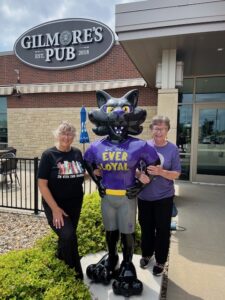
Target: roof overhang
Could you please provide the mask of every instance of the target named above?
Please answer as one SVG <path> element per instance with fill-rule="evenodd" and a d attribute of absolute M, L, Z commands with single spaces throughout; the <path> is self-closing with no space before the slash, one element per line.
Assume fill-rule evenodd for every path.
<path fill-rule="evenodd" d="M 213 0 L 194 0 L 190 1 L 182 0 L 151 0 L 149 1 L 137 2 L 126 4 L 116 5 L 116 32 L 119 38 L 119 41 L 143 77 L 150 86 L 155 86 L 157 64 L 162 61 L 162 49 L 177 49 L 177 61 L 184 61 L 184 76 L 218 74 L 225 73 L 225 1 Z"/>

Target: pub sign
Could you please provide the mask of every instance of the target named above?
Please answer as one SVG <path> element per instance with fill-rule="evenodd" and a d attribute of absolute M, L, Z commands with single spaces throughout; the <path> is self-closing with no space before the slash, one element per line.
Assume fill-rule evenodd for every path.
<path fill-rule="evenodd" d="M 101 58 L 110 50 L 114 43 L 115 39 L 114 34 L 110 28 L 104 24 L 100 22 L 88 19 L 82 19 L 65 19 L 57 20 L 41 24 L 27 31 L 18 38 L 14 46 L 14 51 L 17 57 L 24 63 L 37 68 L 52 70 L 74 68 L 89 64 Z"/>

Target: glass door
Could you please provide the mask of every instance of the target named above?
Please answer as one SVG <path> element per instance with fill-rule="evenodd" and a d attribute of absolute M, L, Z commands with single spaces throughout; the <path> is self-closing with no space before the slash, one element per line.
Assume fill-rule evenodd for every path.
<path fill-rule="evenodd" d="M 196 110 L 195 114 L 196 130 L 194 135 L 193 156 L 193 173 L 192 180 L 197 182 L 218 183 L 225 183 L 225 104 L 196 104 Z"/>
<path fill-rule="evenodd" d="M 7 101 L 6 97 L 0 97 L 0 150 L 6 148 L 7 146 L 8 137 L 7 132 Z"/>

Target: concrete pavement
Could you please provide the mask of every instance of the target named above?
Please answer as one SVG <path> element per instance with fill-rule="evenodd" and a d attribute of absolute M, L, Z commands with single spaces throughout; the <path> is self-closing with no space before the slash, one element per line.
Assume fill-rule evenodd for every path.
<path fill-rule="evenodd" d="M 179 212 L 176 220 L 179 226 L 185 227 L 185 231 L 177 231 L 172 233 L 169 262 L 167 295 L 167 300 L 196 300 L 200 299 L 209 300 L 225 300 L 225 204 L 225 186 L 218 186 L 197 184 L 193 184 L 186 182 L 178 181 L 176 184 L 176 197 L 175 202 Z"/>

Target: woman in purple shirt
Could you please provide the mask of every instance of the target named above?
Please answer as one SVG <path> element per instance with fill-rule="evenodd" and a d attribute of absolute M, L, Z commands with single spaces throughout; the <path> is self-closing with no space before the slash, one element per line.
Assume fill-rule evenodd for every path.
<path fill-rule="evenodd" d="M 170 128 L 170 121 L 168 117 L 160 116 L 155 116 L 150 124 L 150 128 L 153 138 L 153 139 L 147 142 L 156 149 L 162 164 L 155 166 L 149 166 L 147 169 L 148 174 L 152 175 L 153 177 L 151 181 L 138 195 L 138 206 L 139 212 L 138 217 L 141 228 L 141 241 L 142 257 L 140 261 L 140 266 L 144 269 L 148 267 L 151 258 L 154 253 L 156 262 L 153 268 L 153 275 L 158 276 L 164 272 L 164 266 L 167 260 L 170 240 L 170 227 L 172 214 L 174 191 L 174 180 L 178 178 L 181 172 L 181 168 L 179 156 L 179 152 L 177 146 L 167 140 L 167 134 Z M 143 174 L 138 178 L 143 182 L 147 180 Z"/>

